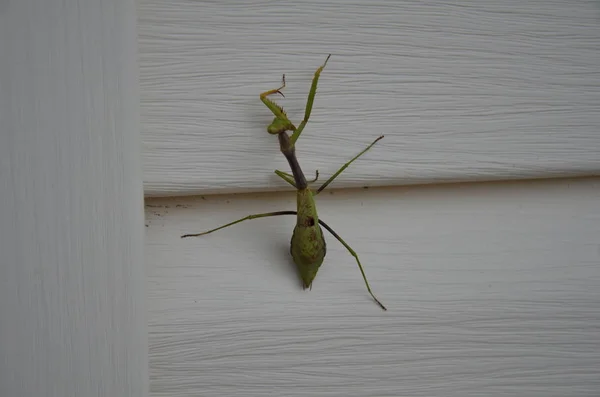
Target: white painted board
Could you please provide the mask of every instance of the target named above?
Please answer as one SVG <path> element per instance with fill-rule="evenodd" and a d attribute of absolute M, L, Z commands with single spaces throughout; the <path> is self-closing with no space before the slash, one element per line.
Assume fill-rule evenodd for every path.
<path fill-rule="evenodd" d="M 273 116 L 257 97 L 261 92 L 278 87 L 283 73 L 287 76 L 286 98 L 277 98 L 297 125 L 301 121 L 312 75 L 328 53 L 334 54 L 323 73 L 310 122 L 298 144 L 298 157 L 307 174 L 316 169 L 328 176 L 380 134 L 387 138 L 335 182 L 336 187 L 385 185 L 599 174 L 600 168 L 600 10 L 596 1 L 508 0 L 441 2 L 380 0 L 368 1 L 304 1 L 252 2 L 233 0 L 213 2 L 181 0 L 141 0 L 138 4 L 141 83 L 141 102 L 146 196 L 155 196 L 279 190 L 288 186 L 271 172 L 277 168 L 288 169 L 275 138 L 265 132 Z"/>
<path fill-rule="evenodd" d="M 147 397 L 149 385 L 144 247 L 142 165 L 141 156 L 135 0 L 0 0 L 0 397 Z"/>
<path fill-rule="evenodd" d="M 598 396 L 600 382 L 600 178 L 442 185 L 335 191 L 318 197 L 319 214 L 359 253 L 372 288 L 390 310 L 383 312 L 369 298 L 354 259 L 328 234 L 328 253 L 311 291 L 303 291 L 287 250 L 295 217 L 287 216 L 248 221 L 199 239 L 180 239 L 180 234 L 204 231 L 252 213 L 294 209 L 294 193 L 195 197 L 147 200 L 146 213 L 151 394 L 155 397 L 210 396 L 447 396 Z"/>

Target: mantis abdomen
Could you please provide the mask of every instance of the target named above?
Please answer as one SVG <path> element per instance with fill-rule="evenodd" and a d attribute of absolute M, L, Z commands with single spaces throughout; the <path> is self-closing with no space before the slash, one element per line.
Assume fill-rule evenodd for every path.
<path fill-rule="evenodd" d="M 321 227 L 318 222 L 318 217 L 314 200 L 313 194 L 309 188 L 297 190 L 297 221 L 293 233 L 290 252 L 297 267 L 305 289 L 311 287 L 313 281 L 323 261 L 326 254 L 326 244 Z"/>

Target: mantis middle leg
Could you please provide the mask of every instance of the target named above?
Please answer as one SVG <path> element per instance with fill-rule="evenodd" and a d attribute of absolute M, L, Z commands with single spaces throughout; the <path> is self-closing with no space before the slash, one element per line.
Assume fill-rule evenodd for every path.
<path fill-rule="evenodd" d="M 275 170 L 274 172 L 285 181 L 291 185 L 295 188 L 297 188 L 296 184 L 295 183 L 293 175 L 290 174 L 279 170 Z M 307 182 L 309 183 L 313 183 L 317 181 L 319 177 L 319 172 L 317 169 L 315 172 L 315 178 Z"/>
<path fill-rule="evenodd" d="M 322 185 L 321 185 L 315 193 L 315 195 L 319 194 L 324 189 L 340 174 L 353 162 L 361 156 L 371 148 L 376 143 L 383 138 L 385 138 L 383 134 L 376 139 L 366 148 L 348 162 L 346 163 L 335 173 Z"/>

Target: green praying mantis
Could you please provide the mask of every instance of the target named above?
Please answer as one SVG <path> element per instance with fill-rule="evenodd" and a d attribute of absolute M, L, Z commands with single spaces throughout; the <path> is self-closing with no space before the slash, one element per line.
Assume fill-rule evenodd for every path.
<path fill-rule="evenodd" d="M 330 53 L 321 67 L 317 69 L 314 75 L 305 110 L 304 118 L 297 128 L 288 118 L 283 108 L 268 98 L 274 94 L 284 95 L 281 91 L 285 86 L 285 75 L 283 75 L 282 84 L 279 88 L 260 93 L 260 99 L 271 111 L 276 116 L 267 129 L 269 133 L 278 136 L 280 150 L 288 161 L 292 175 L 275 169 L 275 173 L 297 190 L 297 211 L 281 211 L 249 215 L 245 217 L 211 230 L 200 233 L 183 235 L 182 238 L 202 236 L 247 220 L 268 217 L 284 215 L 298 215 L 291 241 L 291 255 L 299 271 L 304 289 L 311 287 L 314 279 L 326 255 L 326 245 L 321 226 L 331 233 L 348 251 L 355 258 L 369 293 L 374 300 L 383 310 L 387 310 L 372 292 L 359 258 L 355 251 L 329 226 L 318 217 L 314 197 L 322 191 L 353 162 L 366 152 L 377 142 L 385 136 L 380 136 L 362 151 L 343 166 L 315 191 L 309 189 L 309 184 L 317 181 L 319 175 L 317 170 L 315 180 L 307 181 L 301 169 L 295 154 L 295 144 L 306 125 L 311 114 L 319 78 L 331 55 Z M 289 131 L 293 132 L 291 136 L 287 135 Z"/>

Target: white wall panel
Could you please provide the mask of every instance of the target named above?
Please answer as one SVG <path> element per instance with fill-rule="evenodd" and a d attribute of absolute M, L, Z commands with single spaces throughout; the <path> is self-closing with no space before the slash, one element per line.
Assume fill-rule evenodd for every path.
<path fill-rule="evenodd" d="M 283 72 L 287 74 L 286 100 L 279 99 L 295 122 L 300 122 L 312 75 L 328 53 L 334 53 L 322 77 L 311 121 L 298 145 L 299 162 L 308 170 L 317 168 L 328 175 L 381 133 L 387 136 L 377 148 L 338 180 L 334 186 L 391 185 L 446 181 L 463 181 L 596 174 L 600 171 L 600 13 L 597 1 L 517 0 L 434 2 L 381 0 L 371 1 L 239 1 L 143 0 L 139 2 L 139 25 L 145 179 L 146 195 L 171 195 L 255 191 L 286 188 L 286 184 L 271 173 L 277 167 L 288 168 L 274 139 L 264 131 L 272 116 L 259 100 L 258 93 L 278 86 Z"/>
<path fill-rule="evenodd" d="M 126 0 L 0 0 L 0 397 L 144 397 L 148 395 L 148 360 L 146 298 L 143 246 L 143 197 L 139 121 L 139 102 L 135 2 Z"/>
<path fill-rule="evenodd" d="M 206 230 L 253 213 L 296 208 L 293 193 L 155 199 L 146 201 L 147 261 L 149 276 L 149 305 L 151 396 L 194 396 L 446 396 L 598 396 L 600 380 L 600 178 L 384 188 L 336 191 L 317 197 L 321 216 L 359 253 L 372 288 L 390 310 L 383 312 L 369 297 L 353 258 L 328 234 L 328 254 L 311 291 L 303 291 L 288 252 L 294 217 L 286 216 L 249 221 L 198 239 L 179 239 L 181 234 Z"/>

